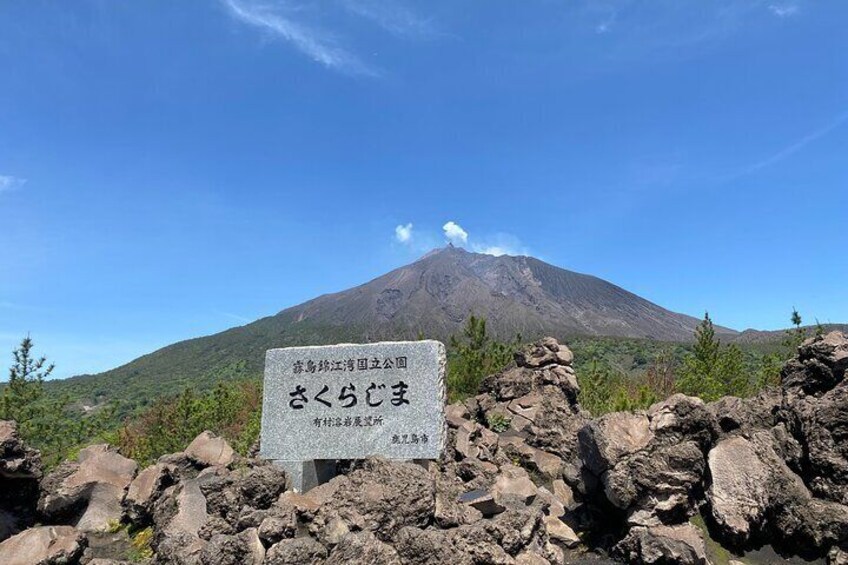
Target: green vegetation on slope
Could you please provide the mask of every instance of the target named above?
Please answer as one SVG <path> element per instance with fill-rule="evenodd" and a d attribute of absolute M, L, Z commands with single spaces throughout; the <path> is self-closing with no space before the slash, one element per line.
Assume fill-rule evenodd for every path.
<path fill-rule="evenodd" d="M 245 380 L 218 384 L 210 391 L 199 395 L 189 387 L 176 397 L 159 399 L 139 417 L 124 424 L 117 433 L 117 443 L 123 453 L 144 465 L 148 465 L 162 455 L 183 450 L 190 441 L 205 430 L 210 430 L 226 438 L 238 453 L 246 454 L 259 437 L 262 399 L 262 388 L 259 380 Z"/>

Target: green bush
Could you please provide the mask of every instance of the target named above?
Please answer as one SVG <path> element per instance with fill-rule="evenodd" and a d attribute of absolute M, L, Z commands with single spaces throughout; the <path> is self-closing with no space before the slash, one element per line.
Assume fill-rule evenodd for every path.
<path fill-rule="evenodd" d="M 715 337 L 715 331 L 710 316 L 706 313 L 704 319 L 695 331 L 695 342 L 692 353 L 687 355 L 680 370 L 680 376 L 677 384 L 680 391 L 686 394 L 700 397 L 706 401 L 713 401 L 725 396 L 745 397 L 754 392 L 756 382 L 752 380 L 745 364 L 742 350 L 735 344 L 722 347 L 720 340 Z"/>
<path fill-rule="evenodd" d="M 144 466 L 150 464 L 162 455 L 183 450 L 201 432 L 208 430 L 227 439 L 238 452 L 245 454 L 259 437 L 261 412 L 262 390 L 260 382 L 256 380 L 220 383 L 212 390 L 203 394 L 196 394 L 190 387 L 176 397 L 161 398 L 137 418 L 126 422 L 117 434 L 116 441 L 122 452 Z"/>
<path fill-rule="evenodd" d="M 501 433 L 506 431 L 510 428 L 511 418 L 503 414 L 497 413 L 490 413 L 487 417 L 487 422 L 489 429 L 497 433 Z"/>
<path fill-rule="evenodd" d="M 522 341 L 518 335 L 513 343 L 503 343 L 493 339 L 487 334 L 486 320 L 472 315 L 468 320 L 461 336 L 452 336 L 450 340 L 450 351 L 448 356 L 447 379 L 448 396 L 452 403 L 477 394 L 481 381 L 487 376 L 502 370 L 512 361 L 515 351 Z"/>

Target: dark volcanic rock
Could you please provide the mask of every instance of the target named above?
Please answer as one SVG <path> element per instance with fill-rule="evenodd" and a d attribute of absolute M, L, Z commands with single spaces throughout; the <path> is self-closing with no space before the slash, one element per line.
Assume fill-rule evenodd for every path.
<path fill-rule="evenodd" d="M 327 563 L 367 563 L 371 565 L 401 565 L 401 560 L 396 550 L 388 544 L 382 542 L 369 532 L 362 532 L 348 534 L 342 538 L 329 555 Z"/>
<path fill-rule="evenodd" d="M 715 432 L 715 422 L 713 416 L 701 400 L 679 394 L 653 406 L 644 414 L 614 413 L 590 422 L 579 433 L 581 455 L 586 469 L 600 481 L 606 499 L 615 507 L 625 512 L 630 524 L 650 526 L 684 521 L 694 513 L 696 505 L 695 497 L 706 468 L 706 451 L 711 445 Z"/>
<path fill-rule="evenodd" d="M 315 498 L 322 498 L 324 502 L 315 514 L 310 530 L 320 538 L 332 537 L 333 530 L 346 529 L 350 531 L 370 531 L 383 541 L 391 539 L 397 531 L 405 526 L 427 526 L 433 519 L 435 512 L 435 481 L 425 469 L 412 463 L 393 463 L 375 458 L 365 460 L 349 474 L 337 477 L 311 491 L 308 496 Z"/>
<path fill-rule="evenodd" d="M 26 447 L 19 438 L 15 421 L 0 421 L 0 542 L 33 524 L 39 493 L 39 482 L 42 477 L 42 466 L 39 452 Z"/>
<path fill-rule="evenodd" d="M 627 562 L 631 563 L 657 565 L 677 564 L 682 565 L 708 565 L 704 540 L 695 526 L 688 524 L 674 526 L 635 527 L 631 529 L 627 537 L 616 546 L 614 553 Z"/>
<path fill-rule="evenodd" d="M 310 538 L 296 538 L 292 539 L 285 539 L 270 548 L 267 553 L 265 563 L 267 565 L 323 565 L 328 554 L 327 549 L 322 545 L 316 541 Z"/>

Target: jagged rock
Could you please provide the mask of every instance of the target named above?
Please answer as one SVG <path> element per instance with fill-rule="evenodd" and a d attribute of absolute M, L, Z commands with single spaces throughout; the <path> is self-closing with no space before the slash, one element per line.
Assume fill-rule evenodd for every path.
<path fill-rule="evenodd" d="M 770 504 L 770 494 L 768 488 L 770 471 L 760 459 L 750 441 L 740 436 L 721 441 L 709 452 L 708 459 L 712 482 L 708 492 L 712 516 L 719 527 L 726 535 L 737 543 L 744 543 L 763 521 Z"/>
<path fill-rule="evenodd" d="M 439 528 L 449 528 L 474 522 L 482 518 L 482 514 L 474 508 L 459 501 L 460 496 L 465 492 L 464 484 L 455 477 L 451 478 L 442 472 L 436 475 L 436 493 L 434 519 Z"/>
<path fill-rule="evenodd" d="M 494 400 L 504 402 L 523 397 L 546 385 L 553 385 L 563 393 L 570 404 L 576 403 L 579 387 L 571 365 L 573 355 L 569 349 L 552 338 L 545 338 L 516 353 L 515 358 L 517 364 L 500 373 L 488 377 L 481 383 L 481 390 L 492 395 Z M 478 406 L 485 411 L 486 405 Z M 481 399 L 486 403 L 489 399 Z"/>
<path fill-rule="evenodd" d="M 397 551 L 389 545 L 382 542 L 369 532 L 350 533 L 343 537 L 330 553 L 327 562 L 340 564 L 361 562 L 373 565 L 400 565 L 401 561 Z"/>
<path fill-rule="evenodd" d="M 332 520 L 338 518 L 353 529 L 370 531 L 383 541 L 390 539 L 403 525 L 423 526 L 429 524 L 435 513 L 435 481 L 422 467 L 411 463 L 392 463 L 382 459 L 374 458 L 365 460 L 349 474 L 340 476 L 310 491 L 310 495 L 325 498 L 317 512 L 309 530 L 317 533 Z"/>
<path fill-rule="evenodd" d="M 227 466 L 234 461 L 235 452 L 223 438 L 219 437 L 208 431 L 204 431 L 191 442 L 185 451 L 186 456 L 198 465 L 203 467 L 216 466 Z"/>
<path fill-rule="evenodd" d="M 848 364 L 848 336 L 840 332 L 832 332 L 826 335 L 808 339 L 799 348 L 799 355 L 785 365 L 781 373 L 785 408 L 791 416 L 790 426 L 794 434 L 804 445 L 807 457 L 803 473 L 812 491 L 818 496 L 844 504 L 848 504 L 848 412 L 848 380 L 844 377 Z"/>
<path fill-rule="evenodd" d="M 846 368 L 848 368 L 848 336 L 838 331 L 834 331 L 822 336 L 817 336 L 804 341 L 799 348 L 797 357 L 786 364 L 781 373 L 781 382 L 784 390 L 797 394 L 799 390 L 808 395 L 816 395 L 831 389 L 844 379 Z"/>
<path fill-rule="evenodd" d="M 615 553 L 629 563 L 651 565 L 707 565 L 705 543 L 698 530 L 689 523 L 675 526 L 636 527 L 631 529 L 628 535 L 615 548 Z"/>
<path fill-rule="evenodd" d="M 128 517 L 134 524 L 148 524 L 152 517 L 153 507 L 156 501 L 165 489 L 173 484 L 176 480 L 171 466 L 159 462 L 142 470 L 130 484 L 126 495 L 125 502 Z"/>
<path fill-rule="evenodd" d="M 207 512 L 206 500 L 200 488 L 198 479 L 189 479 L 167 489 L 156 503 L 154 509 L 154 519 L 156 530 L 153 546 L 160 560 L 166 563 L 170 562 L 190 564 L 200 563 L 200 553 L 206 542 L 200 538 L 200 532 L 210 518 Z"/>
<path fill-rule="evenodd" d="M 516 363 L 520 366 L 532 368 L 536 368 L 552 364 L 571 365 L 573 358 L 573 353 L 564 345 L 559 344 L 557 340 L 551 337 L 547 337 L 516 353 L 515 357 Z"/>
<path fill-rule="evenodd" d="M 401 558 L 404 564 L 413 565 L 439 565 L 448 563 L 459 565 L 474 565 L 471 557 L 460 552 L 453 544 L 446 531 L 438 530 L 424 530 L 414 527 L 405 527 L 399 531 L 394 540 L 395 549 Z"/>
<path fill-rule="evenodd" d="M 827 565 L 848 565 L 848 550 L 845 550 L 838 547 L 834 547 L 828 552 L 827 559 Z"/>
<path fill-rule="evenodd" d="M 24 529 L 33 523 L 39 496 L 39 482 L 42 477 L 42 466 L 39 452 L 28 448 L 18 437 L 16 422 L 0 420 L 0 542 Z"/>
<path fill-rule="evenodd" d="M 567 510 L 553 493 L 545 487 L 537 487 L 536 500 L 539 500 L 543 506 L 546 515 L 550 516 L 561 517 L 566 514 Z"/>
<path fill-rule="evenodd" d="M 278 503 L 280 505 L 289 505 L 295 509 L 297 513 L 311 515 L 320 508 L 321 504 L 332 495 L 332 490 L 324 489 L 314 489 L 308 493 L 304 494 L 293 491 L 287 491 L 281 494 Z"/>
<path fill-rule="evenodd" d="M 523 509 L 509 509 L 490 520 L 484 520 L 451 530 L 450 538 L 455 547 L 462 553 L 469 555 L 475 562 L 496 563 L 511 563 L 512 557 L 531 545 L 542 546 L 542 522 L 544 515 L 540 505 Z"/>
<path fill-rule="evenodd" d="M 755 397 L 743 399 L 735 397 L 725 397 L 706 405 L 716 423 L 716 431 L 718 435 L 725 437 L 729 434 L 749 434 L 756 430 L 772 428 L 780 423 L 780 415 L 783 399 L 780 390 L 771 388 L 762 391 Z"/>
<path fill-rule="evenodd" d="M 207 513 L 225 520 L 236 532 L 249 527 L 258 527 L 267 515 L 266 511 L 276 502 L 285 486 L 286 478 L 284 471 L 276 465 L 258 463 L 232 470 L 221 466 L 207 467 L 197 477 L 199 486 L 206 500 Z"/>
<path fill-rule="evenodd" d="M 790 547 L 796 551 L 821 551 L 848 538 L 848 506 L 814 498 L 800 477 L 791 471 L 775 451 L 772 433 L 764 431 L 754 434 L 750 439 L 734 438 L 721 441 L 709 454 L 710 470 L 713 481 L 707 494 L 713 519 L 729 541 L 740 545 L 750 539 L 756 531 L 760 537 L 771 536 L 771 541 L 778 546 Z"/>
<path fill-rule="evenodd" d="M 451 531 L 449 538 L 451 543 L 456 549 L 459 554 L 464 556 L 470 563 L 478 563 L 507 564 L 513 561 L 508 552 L 499 544 L 494 532 L 486 527 L 483 522 L 464 526 Z"/>
<path fill-rule="evenodd" d="M 653 438 L 653 434 L 650 430 L 650 420 L 644 415 L 619 412 L 606 415 L 588 424 L 581 429 L 578 435 L 581 453 L 584 463 L 591 472 L 600 477 L 609 469 L 615 466 L 621 459 L 646 447 Z"/>
<path fill-rule="evenodd" d="M 92 532 L 106 530 L 112 523 L 121 521 L 123 514 L 122 505 L 126 490 L 135 476 L 138 465 L 133 461 L 122 456 L 107 444 L 89 446 L 81 451 L 76 463 L 66 462 L 45 478 L 41 485 L 42 492 L 38 506 L 39 512 L 49 520 L 54 522 L 71 524 L 81 531 Z"/>
<path fill-rule="evenodd" d="M 665 401 L 654 405 L 644 414 L 617 413 L 609 414 L 585 426 L 579 434 L 581 452 L 586 469 L 601 482 L 606 499 L 613 505 L 626 512 L 628 524 L 651 526 L 685 521 L 695 510 L 696 502 L 693 498 L 694 489 L 703 479 L 706 468 L 705 452 L 711 445 L 715 430 L 714 418 L 701 400 L 681 395 L 674 395 Z"/>
<path fill-rule="evenodd" d="M 325 561 L 328 555 L 327 549 L 322 545 L 316 541 L 310 538 L 302 538 L 284 539 L 270 548 L 266 554 L 265 565 L 322 565 Z"/>
<path fill-rule="evenodd" d="M 700 482 L 705 473 L 706 463 L 705 458 L 697 443 L 690 441 L 658 446 L 651 449 L 637 452 L 608 471 L 603 479 L 607 499 L 618 508 L 634 510 L 648 510 L 666 522 L 672 521 L 676 518 L 687 518 L 690 510 L 690 494 L 693 487 Z"/>
<path fill-rule="evenodd" d="M 524 469 L 510 465 L 506 465 L 501 468 L 501 473 L 492 488 L 492 495 L 498 504 L 506 506 L 513 505 L 525 506 L 530 504 L 536 499 L 538 492 L 536 485 L 530 479 L 527 473 Z"/>
<path fill-rule="evenodd" d="M 468 421 L 469 413 L 466 407 L 462 404 L 452 404 L 445 407 L 445 419 L 448 426 L 455 428 L 459 428 Z"/>
<path fill-rule="evenodd" d="M 272 508 L 261 522 L 258 531 L 260 539 L 268 546 L 272 545 L 286 538 L 290 538 L 295 536 L 297 529 L 297 510 L 293 505 L 289 504 L 281 503 Z"/>
<path fill-rule="evenodd" d="M 581 541 L 579 537 L 570 526 L 565 523 L 559 518 L 555 516 L 546 516 L 543 520 L 546 532 L 552 542 L 570 548 L 576 547 Z"/>
<path fill-rule="evenodd" d="M 460 495 L 459 501 L 478 511 L 483 517 L 490 517 L 505 511 L 505 507 L 498 503 L 493 495 L 486 490 L 482 489 L 477 489 Z"/>
<path fill-rule="evenodd" d="M 562 480 L 555 480 L 552 484 L 552 492 L 553 494 L 566 510 L 573 510 L 577 506 L 572 489 Z"/>
<path fill-rule="evenodd" d="M 212 537 L 208 544 L 204 546 L 200 552 L 200 560 L 203 565 L 262 565 L 266 552 L 264 547 L 255 528 L 249 528 L 236 535 L 225 535 L 219 534 Z"/>
<path fill-rule="evenodd" d="M 0 543 L 0 562 L 4 565 L 59 565 L 77 563 L 86 548 L 86 539 L 85 534 L 69 526 L 41 526 L 28 529 Z"/>
<path fill-rule="evenodd" d="M 40 480 L 42 476 L 42 465 L 39 451 L 28 448 L 19 437 L 16 422 L 12 421 L 0 420 L 0 480 L 17 479 Z"/>
<path fill-rule="evenodd" d="M 647 415 L 650 420 L 649 429 L 659 443 L 670 444 L 686 441 L 693 441 L 703 450 L 709 449 L 715 437 L 715 418 L 701 399 L 680 394 L 676 394 L 663 401 L 657 403 L 649 408 Z"/>
<path fill-rule="evenodd" d="M 817 495 L 844 504 L 848 504 L 848 381 L 842 381 L 839 385 L 824 393 L 819 398 L 807 397 L 797 400 L 791 405 L 798 422 L 797 430 L 806 448 L 810 487 Z"/>

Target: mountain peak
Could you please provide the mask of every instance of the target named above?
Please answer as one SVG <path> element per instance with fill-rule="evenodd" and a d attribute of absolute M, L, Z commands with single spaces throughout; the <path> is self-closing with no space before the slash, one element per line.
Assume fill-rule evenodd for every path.
<path fill-rule="evenodd" d="M 689 341 L 700 320 L 665 309 L 602 279 L 562 269 L 527 256 L 496 256 L 473 252 L 449 244 L 431 251 L 418 260 L 350 290 L 323 296 L 280 313 L 276 318 L 293 320 L 299 325 L 343 329 L 347 332 L 360 332 L 369 339 L 408 339 L 420 334 L 443 340 L 460 331 L 470 314 L 486 318 L 493 333 L 500 338 L 511 338 L 517 333 L 527 338 L 549 335 L 561 338 L 571 335 L 594 335 L 643 338 L 671 341 Z M 724 328 L 716 328 L 721 333 L 736 333 Z"/>

